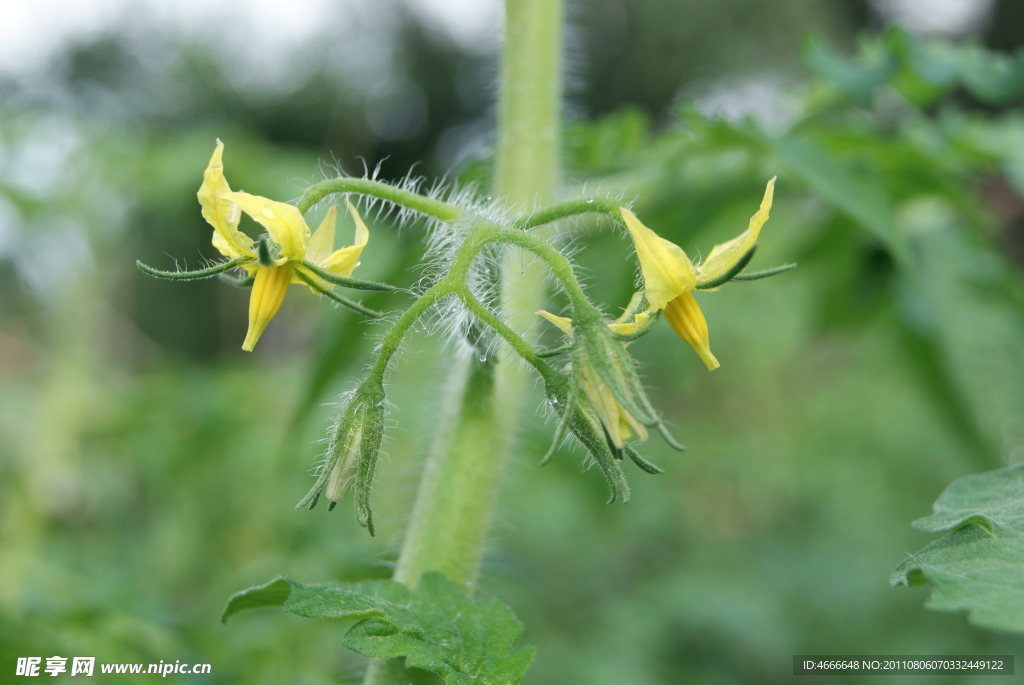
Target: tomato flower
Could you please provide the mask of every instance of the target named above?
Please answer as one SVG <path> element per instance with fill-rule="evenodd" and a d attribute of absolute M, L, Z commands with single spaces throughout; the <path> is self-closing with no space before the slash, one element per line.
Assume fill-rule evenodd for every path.
<path fill-rule="evenodd" d="M 240 260 L 239 265 L 255 277 L 250 298 L 248 331 L 241 349 L 252 352 L 262 333 L 281 307 L 291 283 L 303 283 L 315 292 L 324 292 L 332 286 L 308 267 L 311 266 L 332 275 L 348 278 L 358 264 L 361 253 L 368 241 L 369 231 L 351 202 L 347 205 L 356 225 L 355 244 L 334 251 L 337 210 L 332 206 L 316 231 L 312 234 L 301 213 L 295 206 L 242 192 L 232 192 L 223 173 L 223 144 L 219 139 L 198 192 L 203 217 L 214 227 L 212 244 L 222 254 L 232 260 Z M 270 240 L 255 241 L 237 228 L 243 211 L 266 229 Z"/>
<path fill-rule="evenodd" d="M 775 177 L 768 182 L 759 210 L 751 218 L 747 230 L 732 240 L 715 246 L 705 261 L 695 266 L 680 247 L 662 238 L 640 222 L 632 212 L 624 208 L 619 209 L 635 245 L 644 281 L 644 292 L 648 305 L 646 311 L 636 316 L 641 325 L 639 318 L 663 310 L 666 319 L 679 336 L 694 348 L 709 369 L 716 369 L 720 364 L 710 351 L 709 336 L 706 320 L 692 293 L 695 289 L 712 289 L 740 265 L 757 241 L 760 230 L 768 219 L 772 203 Z"/>

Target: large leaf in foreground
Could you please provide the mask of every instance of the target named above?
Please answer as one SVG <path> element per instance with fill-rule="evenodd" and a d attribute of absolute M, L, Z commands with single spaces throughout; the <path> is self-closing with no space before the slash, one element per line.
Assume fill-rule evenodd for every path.
<path fill-rule="evenodd" d="M 494 598 L 480 605 L 463 594 L 443 574 L 432 572 L 423 576 L 417 589 L 413 593 L 396 581 L 373 581 L 350 587 L 307 586 L 285 577 L 238 593 L 229 599 L 223 615 L 224 620 L 242 610 L 281 605 L 285 611 L 312 618 L 346 618 L 360 620 L 347 633 L 342 642 L 349 649 L 371 658 L 405 657 L 407 666 L 431 671 L 441 676 L 451 685 L 513 685 L 520 681 L 533 659 L 534 649 L 530 646 L 513 651 L 523 629 L 508 606 Z"/>
<path fill-rule="evenodd" d="M 927 532 L 949 532 L 946 536 L 932 543 L 899 565 L 890 580 L 893 586 L 930 584 L 933 591 L 927 606 L 940 610 L 968 610 L 974 624 L 1001 630 L 1024 632 L 1024 464 L 989 472 L 968 476 L 953 482 L 934 504 L 934 514 L 914 522 L 914 527 Z"/>

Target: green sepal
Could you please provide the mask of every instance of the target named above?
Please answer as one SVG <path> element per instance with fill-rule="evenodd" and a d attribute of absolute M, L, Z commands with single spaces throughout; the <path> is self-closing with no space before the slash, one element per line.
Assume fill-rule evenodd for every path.
<path fill-rule="evenodd" d="M 752 258 L 755 252 L 757 246 L 755 245 L 748 250 L 733 266 L 729 271 L 719 277 L 707 282 L 698 282 L 696 286 L 696 290 L 705 290 L 717 288 L 733 279 L 745 268 Z"/>
<path fill-rule="evenodd" d="M 255 276 L 249 276 L 245 278 L 237 278 L 229 276 L 225 273 L 221 273 L 217 275 L 219 280 L 227 284 L 240 289 L 246 289 L 251 288 L 255 280 Z"/>
<path fill-rule="evenodd" d="M 578 400 L 580 387 L 582 383 L 580 369 L 582 364 L 574 363 L 571 367 L 568 387 L 568 391 L 564 393 L 555 392 L 549 392 L 549 401 L 554 409 L 559 421 L 551 441 L 550 446 L 538 465 L 543 466 L 549 462 L 561 444 L 570 426 Z"/>
<path fill-rule="evenodd" d="M 612 504 L 619 500 L 627 504 L 630 497 L 630 489 L 619 459 L 616 459 L 605 431 L 594 411 L 577 407 L 572 424 L 574 436 L 582 443 L 601 470 L 608 484 L 610 493 L 607 504 Z"/>
<path fill-rule="evenodd" d="M 737 274 L 733 279 L 735 281 L 753 281 L 777 275 L 788 271 L 797 267 L 797 263 L 789 263 L 761 271 Z"/>
<path fill-rule="evenodd" d="M 655 475 L 663 474 L 666 472 L 642 456 L 632 447 L 627 445 L 622 448 L 624 453 L 640 468 L 646 472 Z"/>
<path fill-rule="evenodd" d="M 371 536 L 375 535 L 370 502 L 375 469 L 385 430 L 385 420 L 387 403 L 383 387 L 378 381 L 359 389 L 364 403 L 362 437 L 359 448 L 359 459 L 356 476 L 355 495 L 355 509 L 358 522 L 367 529 Z"/>
<path fill-rule="evenodd" d="M 563 345 L 545 350 L 536 352 L 537 356 L 542 359 L 546 359 L 560 355 L 570 351 L 574 348 L 572 343 L 568 343 Z"/>
<path fill-rule="evenodd" d="M 677 451 L 683 452 L 687 450 L 686 446 L 680 443 L 670 432 L 664 422 L 659 420 L 656 427 L 659 433 L 668 445 Z"/>
<path fill-rule="evenodd" d="M 273 267 L 277 265 L 276 260 L 279 255 L 280 247 L 273 243 L 268 238 L 261 238 L 257 243 L 257 260 L 260 265 L 264 267 Z"/>
<path fill-rule="evenodd" d="M 295 272 L 301 280 L 321 294 L 341 305 L 351 310 L 370 318 L 379 318 L 385 315 L 384 313 L 369 308 L 357 302 L 348 299 L 331 291 L 322 288 L 306 274 L 297 269 Z"/>
<path fill-rule="evenodd" d="M 372 291 L 391 292 L 396 291 L 398 287 L 387 284 L 339 276 L 322 269 L 307 261 L 303 261 L 301 268 L 309 271 L 318 277 L 332 284 L 353 289 Z"/>
<path fill-rule="evenodd" d="M 221 263 L 202 270 L 190 271 L 179 271 L 171 272 L 159 270 L 149 266 L 139 260 L 136 261 L 136 265 L 140 270 L 148 275 L 158 278 L 169 280 L 196 280 L 210 278 L 236 267 L 252 258 L 242 256 L 230 261 Z"/>

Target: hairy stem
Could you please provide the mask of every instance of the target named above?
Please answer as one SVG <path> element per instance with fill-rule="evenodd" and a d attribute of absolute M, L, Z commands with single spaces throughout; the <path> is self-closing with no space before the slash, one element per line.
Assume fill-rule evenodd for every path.
<path fill-rule="evenodd" d="M 460 292 L 459 295 L 468 310 L 498 333 L 515 352 L 537 370 L 545 380 L 551 380 L 562 377 L 558 372 L 554 371 L 524 339 L 513 331 L 493 313 L 468 292 Z"/>
<path fill-rule="evenodd" d="M 342 193 L 356 193 L 376 197 L 444 221 L 450 221 L 462 215 L 462 210 L 455 206 L 442 201 L 431 198 L 388 184 L 367 179 L 347 178 L 342 177 L 321 182 L 308 187 L 297 203 L 299 211 L 304 214 L 318 202 L 330 195 Z"/>
<path fill-rule="evenodd" d="M 528 216 L 520 222 L 520 227 L 526 230 L 545 225 L 561 219 L 588 213 L 596 213 L 605 214 L 621 223 L 619 208 L 623 206 L 621 202 L 606 198 L 581 198 L 552 205 L 538 210 Z"/>
<path fill-rule="evenodd" d="M 444 403 L 448 408 L 428 458 L 395 575 L 401 581 L 414 587 L 425 570 L 440 569 L 469 592 L 475 584 L 500 488 L 501 477 L 526 388 L 526 380 L 512 360 L 496 362 L 473 354 L 459 357 Z M 494 194 L 513 206 L 524 207 L 546 202 L 559 181 L 562 0 L 506 0 L 505 37 L 502 56 Z M 538 264 L 507 262 L 502 275 L 502 303 L 511 331 L 530 331 L 534 311 L 542 304 L 545 292 Z M 366 676 L 365 685 L 395 685 L 404 678 L 393 664 L 372 662 Z"/>
<path fill-rule="evenodd" d="M 439 301 L 453 292 L 450 280 L 446 278 L 436 284 L 419 298 L 410 308 L 403 313 L 387 333 L 381 343 L 376 360 L 367 377 L 383 382 L 390 361 L 398 351 L 405 336 L 414 323 Z"/>

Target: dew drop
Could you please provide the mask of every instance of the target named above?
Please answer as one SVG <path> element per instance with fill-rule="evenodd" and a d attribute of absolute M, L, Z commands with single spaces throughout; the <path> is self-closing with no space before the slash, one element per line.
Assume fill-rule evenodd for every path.
<path fill-rule="evenodd" d="M 591 198 L 589 198 L 586 200 L 587 204 L 591 204 L 595 201 Z"/>

